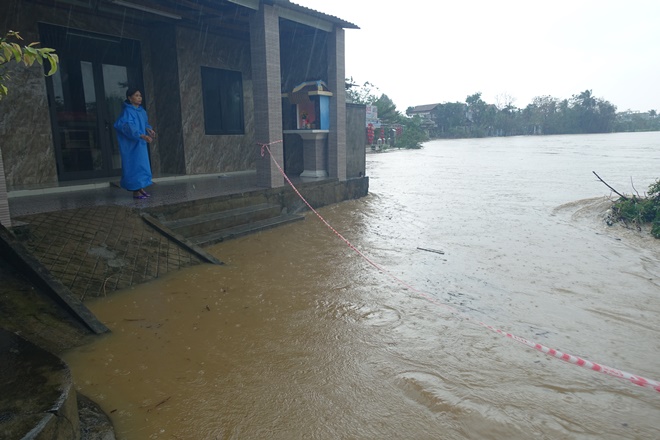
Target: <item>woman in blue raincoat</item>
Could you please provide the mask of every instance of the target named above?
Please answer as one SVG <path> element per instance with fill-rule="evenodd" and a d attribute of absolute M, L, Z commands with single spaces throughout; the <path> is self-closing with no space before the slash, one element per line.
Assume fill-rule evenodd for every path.
<path fill-rule="evenodd" d="M 152 142 L 156 134 L 149 124 L 146 111 L 141 107 L 142 101 L 142 94 L 137 88 L 129 88 L 126 93 L 127 98 L 123 105 L 123 111 L 115 123 L 122 164 L 122 177 L 119 186 L 133 192 L 134 199 L 144 199 L 151 196 L 143 189 L 152 184 L 152 177 L 147 144 Z"/>

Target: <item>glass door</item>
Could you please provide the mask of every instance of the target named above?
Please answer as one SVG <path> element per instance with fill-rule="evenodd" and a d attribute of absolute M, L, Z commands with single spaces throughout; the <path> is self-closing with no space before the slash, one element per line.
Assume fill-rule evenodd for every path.
<path fill-rule="evenodd" d="M 128 87 L 128 70 L 126 66 L 122 66 L 103 64 L 101 69 L 103 84 L 105 108 L 103 112 L 104 118 L 102 131 L 108 142 L 108 156 L 107 160 L 110 168 L 120 174 L 121 166 L 121 162 L 116 132 L 112 126 L 122 112 L 123 103 L 126 98 L 125 93 Z"/>
<path fill-rule="evenodd" d="M 58 173 L 59 180 L 90 179 L 121 175 L 121 164 L 116 134 L 113 125 L 120 113 L 129 84 L 141 85 L 139 46 L 137 41 L 90 33 L 42 24 L 42 39 L 57 50 L 60 60 L 60 66 L 56 74 L 47 79 Z"/>

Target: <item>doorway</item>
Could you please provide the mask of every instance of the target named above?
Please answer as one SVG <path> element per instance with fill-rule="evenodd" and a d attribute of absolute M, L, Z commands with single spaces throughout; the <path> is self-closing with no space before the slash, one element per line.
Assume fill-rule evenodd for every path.
<path fill-rule="evenodd" d="M 121 163 L 116 135 L 113 125 L 122 110 L 122 105 L 129 84 L 143 90 L 142 81 L 140 47 L 139 41 L 44 24 L 40 28 L 41 40 L 45 46 L 54 48 L 60 59 L 59 70 L 47 80 L 47 85 L 58 174 L 59 181 L 101 178 L 121 175 Z"/>

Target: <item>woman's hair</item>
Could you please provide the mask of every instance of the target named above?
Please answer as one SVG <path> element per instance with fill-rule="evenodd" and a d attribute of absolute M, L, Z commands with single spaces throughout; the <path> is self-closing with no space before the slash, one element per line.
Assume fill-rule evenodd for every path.
<path fill-rule="evenodd" d="M 126 92 L 126 97 L 127 99 L 133 95 L 137 92 L 140 91 L 138 88 L 134 87 L 129 87 Z"/>

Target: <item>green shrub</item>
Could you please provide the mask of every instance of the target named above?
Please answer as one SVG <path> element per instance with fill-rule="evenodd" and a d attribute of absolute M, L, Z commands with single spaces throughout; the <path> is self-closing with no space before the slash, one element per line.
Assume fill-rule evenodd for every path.
<path fill-rule="evenodd" d="M 398 148 L 411 149 L 418 149 L 422 148 L 422 143 L 427 141 L 430 139 L 421 125 L 421 120 L 419 116 L 416 116 L 409 120 L 408 121 L 404 128 L 402 135 L 397 138 L 396 145 Z"/>
<path fill-rule="evenodd" d="M 651 233 L 655 238 L 660 238 L 660 219 L 656 219 L 652 224 Z"/>
<path fill-rule="evenodd" d="M 649 186 L 648 197 L 642 198 L 634 196 L 630 198 L 621 198 L 613 203 L 612 212 L 614 219 L 622 222 L 626 224 L 631 224 L 640 230 L 642 224 L 646 224 L 651 223 L 651 235 L 656 238 L 660 238 L 660 179 Z"/>

